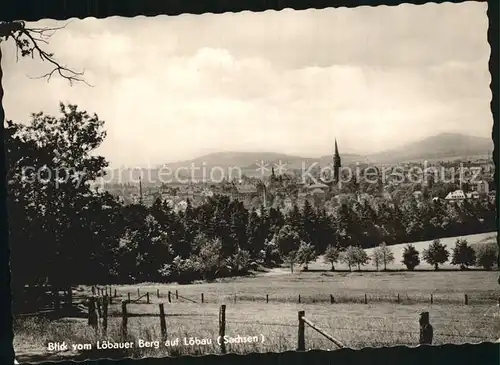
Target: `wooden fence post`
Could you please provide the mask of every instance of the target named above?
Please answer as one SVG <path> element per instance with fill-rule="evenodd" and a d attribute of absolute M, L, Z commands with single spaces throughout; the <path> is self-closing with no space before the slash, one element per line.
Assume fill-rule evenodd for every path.
<path fill-rule="evenodd" d="M 115 287 L 114 292 L 114 297 L 117 297 L 117 291 Z"/>
<path fill-rule="evenodd" d="M 180 299 L 179 298 L 178 295 L 178 291 L 176 288 L 175 297 L 176 295 L 176 300 Z"/>
<path fill-rule="evenodd" d="M 108 322 L 108 298 L 106 295 L 103 299 L 103 332 L 105 336 L 107 332 Z"/>
<path fill-rule="evenodd" d="M 266 303 L 270 302 L 269 301 L 269 296 L 270 295 L 266 294 Z"/>
<path fill-rule="evenodd" d="M 204 295 L 205 294 L 201 293 L 201 303 L 204 303 Z"/>
<path fill-rule="evenodd" d="M 235 293 L 234 295 L 234 304 L 236 304 L 236 297 L 237 297 Z"/>
<path fill-rule="evenodd" d="M 90 299 L 89 297 L 88 308 L 88 325 L 96 329 L 97 331 L 98 325 L 98 317 L 97 317 L 95 297 L 91 297 Z"/>
<path fill-rule="evenodd" d="M 465 305 L 468 305 L 468 295 L 466 294 L 464 294 L 464 301 Z"/>
<path fill-rule="evenodd" d="M 226 306 L 221 304 L 220 308 L 219 319 L 219 331 L 220 343 L 221 353 L 224 354 L 226 353 L 226 348 L 224 339 L 225 335 L 225 326 L 226 322 L 225 317 L 225 312 Z"/>
<path fill-rule="evenodd" d="M 112 296 L 110 293 L 109 300 L 109 304 L 113 304 L 112 301 Z"/>
<path fill-rule="evenodd" d="M 298 300 L 299 305 L 301 302 L 301 297 L 299 293 Z"/>
<path fill-rule="evenodd" d="M 91 291 L 92 291 L 92 295 L 95 295 L 96 291 L 96 290 L 95 286 L 92 286 Z"/>
<path fill-rule="evenodd" d="M 97 312 L 99 316 L 100 319 L 102 316 L 101 303 L 102 297 L 98 297 L 96 301 L 97 305 Z"/>
<path fill-rule="evenodd" d="M 157 298 L 160 298 L 160 293 L 158 288 L 157 291 Z"/>
<path fill-rule="evenodd" d="M 305 311 L 299 311 L 298 314 L 298 321 L 299 319 L 298 328 L 298 343 L 297 350 L 300 351 L 305 351 L 305 324 L 303 320 L 303 318 L 305 315 Z"/>
<path fill-rule="evenodd" d="M 161 335 L 163 340 L 165 340 L 167 337 L 166 323 L 165 319 L 164 304 L 162 303 L 159 304 L 160 317 L 160 321 Z"/>
<path fill-rule="evenodd" d="M 364 304 L 367 304 L 367 295 L 365 292 L 364 297 Z"/>
<path fill-rule="evenodd" d="M 140 296 L 140 290 L 141 289 L 137 288 L 137 293 L 138 299 Z"/>
<path fill-rule="evenodd" d="M 433 303 L 433 295 L 431 292 L 430 301 L 432 305 Z"/>
<path fill-rule="evenodd" d="M 332 304 L 336 303 L 335 302 L 334 296 L 330 294 L 330 303 Z"/>
<path fill-rule="evenodd" d="M 397 297 L 397 302 L 399 305 L 400 301 L 400 296 L 398 292 Z"/>
<path fill-rule="evenodd" d="M 129 303 L 131 301 L 130 296 L 130 292 L 127 293 L 128 301 Z"/>
<path fill-rule="evenodd" d="M 72 288 L 70 285 L 67 291 L 66 302 L 66 306 L 67 308 L 71 308 L 72 306 L 72 299 L 73 301 L 72 292 Z"/>
<path fill-rule="evenodd" d="M 146 298 L 147 304 L 150 304 L 149 296 L 149 292 L 146 293 Z"/>
<path fill-rule="evenodd" d="M 168 291 L 168 302 L 171 303 L 171 293 L 172 292 Z"/>
<path fill-rule="evenodd" d="M 127 302 L 122 302 L 122 340 L 125 340 L 127 337 L 127 331 L 128 319 L 127 306 Z"/>
<path fill-rule="evenodd" d="M 55 310 L 58 311 L 60 310 L 60 303 L 59 290 L 60 289 L 57 288 L 53 289 L 53 293 L 54 305 Z"/>

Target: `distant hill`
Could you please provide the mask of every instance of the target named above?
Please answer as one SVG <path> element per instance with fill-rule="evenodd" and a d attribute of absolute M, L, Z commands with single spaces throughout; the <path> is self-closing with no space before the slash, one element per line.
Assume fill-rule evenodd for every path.
<path fill-rule="evenodd" d="M 491 156 L 493 149 L 493 142 L 491 138 L 478 137 L 465 135 L 456 133 L 443 133 L 438 135 L 429 137 L 419 141 L 397 148 L 384 151 L 367 156 L 368 160 L 373 163 L 393 163 L 417 160 L 451 159 L 459 157 L 468 158 L 476 156 L 487 155 Z"/>
<path fill-rule="evenodd" d="M 195 166 L 202 166 L 203 163 L 206 167 L 218 166 L 224 169 L 237 166 L 244 170 L 255 170 L 262 161 L 271 165 L 281 163 L 286 165 L 288 169 L 301 169 L 304 162 L 308 166 L 314 163 L 324 166 L 332 162 L 333 155 L 322 156 L 318 158 L 310 158 L 292 155 L 283 154 L 271 152 L 221 152 L 204 155 L 196 159 L 167 164 L 172 169 L 182 166 L 189 166 L 194 163 Z M 345 164 L 366 160 L 363 156 L 354 154 L 342 154 L 342 159 Z"/>
<path fill-rule="evenodd" d="M 343 166 L 358 162 L 365 163 L 385 164 L 412 161 L 465 158 L 471 158 L 479 156 L 491 156 L 493 149 L 493 141 L 489 138 L 477 137 L 454 133 L 445 133 L 434 136 L 396 148 L 365 156 L 356 154 L 347 154 L 340 152 Z M 216 166 L 218 170 L 222 169 L 227 173 L 231 167 L 238 167 L 246 176 L 261 176 L 258 168 L 261 161 L 268 164 L 266 174 L 270 174 L 270 169 L 273 164 L 281 163 L 286 165 L 287 170 L 301 170 L 304 163 L 307 169 L 314 163 L 319 163 L 319 166 L 326 166 L 332 163 L 332 155 L 327 155 L 316 158 L 306 158 L 299 156 L 270 152 L 217 152 L 198 157 L 194 159 L 164 164 L 173 171 L 181 168 L 181 176 L 186 176 L 185 169 L 194 166 L 199 170 L 195 173 L 195 179 L 200 179 L 204 170 L 209 171 Z M 119 170 L 113 170 L 111 175 L 106 180 L 110 182 L 127 182 L 131 180 L 138 182 L 139 170 L 121 170 L 121 179 L 118 179 Z M 157 169 L 143 169 L 143 173 L 147 173 L 152 177 L 144 180 L 159 181 Z"/>

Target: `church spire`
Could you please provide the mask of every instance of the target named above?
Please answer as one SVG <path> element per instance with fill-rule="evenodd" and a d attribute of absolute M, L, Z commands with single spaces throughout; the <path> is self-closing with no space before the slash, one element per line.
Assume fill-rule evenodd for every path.
<path fill-rule="evenodd" d="M 142 179 L 140 175 L 139 177 L 139 201 L 142 206 L 143 202 L 143 198 L 142 183 Z"/>
<path fill-rule="evenodd" d="M 339 154 L 337 141 L 335 137 L 335 149 L 333 159 L 333 180 L 334 184 L 338 184 L 339 182 L 340 177 L 341 159 Z"/>

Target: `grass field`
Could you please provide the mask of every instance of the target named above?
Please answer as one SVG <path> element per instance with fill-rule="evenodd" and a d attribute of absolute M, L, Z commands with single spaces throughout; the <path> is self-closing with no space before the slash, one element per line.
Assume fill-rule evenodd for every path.
<path fill-rule="evenodd" d="M 150 305 L 143 298 L 139 304 L 131 303 L 127 306 L 129 314 L 159 314 L 158 302 L 165 303 L 168 339 L 196 337 L 212 339 L 212 345 L 163 347 L 156 349 L 130 349 L 126 353 L 109 350 L 87 351 L 82 355 L 70 352 L 53 355 L 52 359 L 60 359 L 64 356 L 75 359 L 131 356 L 136 357 L 212 353 L 221 353 L 215 340 L 218 334 L 218 320 L 219 304 L 226 304 L 226 334 L 230 336 L 258 336 L 259 343 L 229 344 L 226 350 L 239 353 L 295 350 L 297 345 L 297 311 L 304 310 L 307 318 L 351 348 L 418 344 L 419 312 L 429 311 L 434 330 L 434 343 L 473 343 L 500 339 L 500 309 L 497 305 L 500 289 L 497 282 L 499 273 L 476 270 L 464 271 L 435 271 L 341 272 L 315 271 L 290 273 L 286 270 L 277 269 L 267 273 L 260 273 L 252 277 L 226 279 L 215 282 L 186 285 L 145 283 L 134 285 L 112 286 L 118 292 L 109 313 L 119 316 L 121 309 L 120 302 L 130 294 L 132 300 L 136 299 L 138 287 L 141 294 L 150 293 Z M 34 354 L 47 357 L 46 342 L 87 343 L 95 344 L 98 339 L 84 319 L 68 318 L 52 322 L 30 319 L 16 321 L 14 346 L 20 360 L 33 359 Z M 133 340 L 160 340 L 160 317 L 131 317 L 128 324 L 129 337 Z M 334 345 L 310 328 L 306 328 L 306 348 L 335 349 Z M 110 317 L 107 338 L 111 341 L 121 341 L 120 332 L 121 317 Z M 492 239 L 493 234 L 468 237 L 470 244 L 485 242 Z M 319 261 L 310 267 L 316 270 L 329 269 L 329 266 Z M 81 286 L 76 294 L 80 296 L 90 295 L 90 288 Z M 168 303 L 167 291 L 180 294 L 178 299 L 171 295 L 172 303 Z M 417 248 L 426 247 L 429 243 L 416 243 Z M 468 294 L 469 304 L 464 305 L 464 294 Z M 335 297 L 336 304 L 330 304 L 330 295 Z M 453 245 L 455 238 L 442 241 Z M 203 292 L 205 303 L 199 303 Z M 365 293 L 369 304 L 363 304 Z M 433 293 L 433 305 L 429 302 Z M 160 290 L 160 299 L 155 295 Z M 266 304 L 266 293 L 270 300 Z M 396 302 L 399 293 L 400 303 Z"/>
<path fill-rule="evenodd" d="M 467 240 L 468 244 L 474 246 L 479 244 L 492 243 L 496 243 L 497 236 L 497 232 L 488 232 L 490 233 L 485 233 L 456 237 L 440 238 L 441 243 L 445 245 L 450 253 L 450 258 L 448 262 L 439 266 L 444 269 L 456 269 L 457 267 L 451 265 L 451 255 L 457 238 L 463 238 Z M 397 270 L 406 269 L 402 262 L 402 256 L 404 248 L 407 244 L 399 244 L 397 245 L 388 246 L 394 254 L 395 261 L 387 266 L 387 269 L 392 270 Z M 421 264 L 416 269 L 420 270 L 424 269 L 432 271 L 433 267 L 424 261 L 422 257 L 423 250 L 428 248 L 429 244 L 433 241 L 422 241 L 420 242 L 413 242 L 411 243 L 420 253 Z M 308 269 L 315 270 L 330 270 L 330 264 L 324 263 L 321 257 L 315 262 L 310 264 Z M 334 266 L 340 269 L 346 270 L 348 269 L 347 265 L 339 263 Z M 374 270 L 375 266 L 370 263 L 362 268 L 364 269 Z M 367 253 L 371 256 L 373 249 L 367 249 Z"/>

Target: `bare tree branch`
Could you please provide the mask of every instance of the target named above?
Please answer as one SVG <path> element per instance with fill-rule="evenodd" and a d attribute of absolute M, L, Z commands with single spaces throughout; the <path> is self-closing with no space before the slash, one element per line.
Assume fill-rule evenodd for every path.
<path fill-rule="evenodd" d="M 54 55 L 43 50 L 39 45 L 40 43 L 49 44 L 48 39 L 57 31 L 66 27 L 67 24 L 61 27 L 49 28 L 27 28 L 24 21 L 14 21 L 10 22 L 0 22 L 0 42 L 9 40 L 9 37 L 13 39 L 16 45 L 17 59 L 19 59 L 19 53 L 24 57 L 30 56 L 34 59 L 36 55 L 43 61 L 49 62 L 53 67 L 51 71 L 34 79 L 46 78 L 48 82 L 54 74 L 58 74 L 63 78 L 69 81 L 71 86 L 75 82 L 82 82 L 91 87 L 82 77 L 84 72 L 78 72 L 60 64 L 55 60 Z"/>

